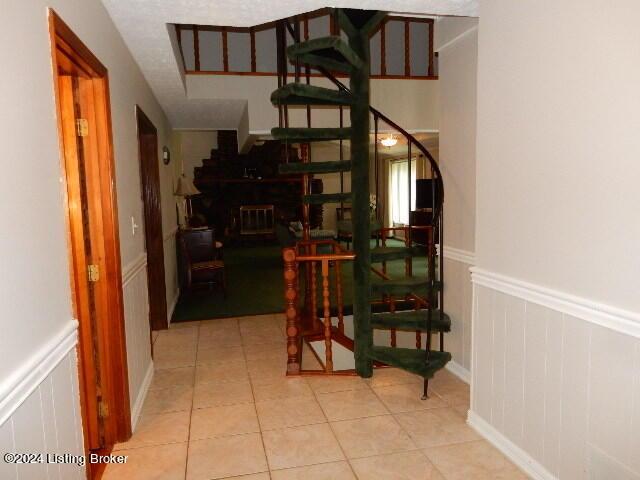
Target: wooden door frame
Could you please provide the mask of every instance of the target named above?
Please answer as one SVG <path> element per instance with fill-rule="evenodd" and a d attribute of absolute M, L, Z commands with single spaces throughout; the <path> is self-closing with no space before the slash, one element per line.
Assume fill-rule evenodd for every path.
<path fill-rule="evenodd" d="M 96 384 L 90 384 L 91 372 L 87 372 L 88 357 L 93 354 L 88 340 L 93 335 L 104 348 L 100 350 L 100 367 L 108 391 L 100 392 L 108 404 L 108 412 L 103 416 L 104 434 L 102 438 L 107 449 L 118 441 L 124 441 L 131 437 L 131 420 L 126 349 L 118 220 L 109 93 L 108 71 L 103 65 L 52 9 L 48 9 L 55 98 L 60 150 L 68 244 L 72 297 L 74 316 L 80 320 L 78 350 L 80 398 L 85 444 L 85 451 L 89 451 L 88 432 L 96 414 L 87 409 L 87 396 L 95 394 Z M 100 269 L 100 281 L 105 286 L 95 291 L 96 303 L 102 302 L 108 314 L 98 320 L 98 329 L 80 317 L 78 310 L 80 297 L 87 294 L 87 283 L 78 280 L 78 273 L 87 268 L 85 264 L 80 265 L 72 241 L 72 228 L 78 221 L 78 215 L 72 212 L 70 183 L 66 180 L 72 175 L 79 175 L 66 158 L 64 142 L 58 59 L 59 54 L 69 58 L 90 75 L 94 95 L 89 99 L 95 112 L 95 138 L 98 178 L 87 178 L 87 191 L 99 209 L 101 238 L 91 238 L 91 243 L 98 243 L 104 255 L 96 260 Z"/>
<path fill-rule="evenodd" d="M 161 191 L 159 173 L 158 139 L 157 128 L 140 107 L 136 105 L 137 130 L 139 149 L 139 158 L 143 204 L 144 226 L 145 241 L 147 257 L 147 281 L 149 300 L 149 322 L 151 331 L 168 329 L 168 315 L 164 258 L 164 250 L 162 228 Z M 154 241 L 159 242 L 161 253 L 160 258 L 154 258 L 154 248 L 150 246 L 150 240 L 149 235 L 154 221 L 159 222 L 155 226 L 159 233 Z M 155 153 L 152 158 L 146 159 L 143 150 L 143 136 L 152 136 L 154 139 Z M 156 219 L 151 217 L 153 206 L 148 204 L 154 200 L 147 188 L 156 189 L 155 198 L 157 203 L 159 217 Z M 148 170 L 150 164 L 153 171 Z"/>

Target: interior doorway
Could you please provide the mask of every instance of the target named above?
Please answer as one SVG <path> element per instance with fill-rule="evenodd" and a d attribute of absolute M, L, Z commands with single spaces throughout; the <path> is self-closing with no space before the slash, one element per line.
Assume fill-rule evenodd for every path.
<path fill-rule="evenodd" d="M 159 175 L 158 137 L 156 128 L 140 107 L 136 106 L 139 148 L 142 195 L 144 207 L 144 228 L 147 257 L 147 274 L 149 305 L 149 318 L 151 330 L 160 330 L 168 328 L 166 292 L 165 279 L 161 205 L 161 195 Z"/>
<path fill-rule="evenodd" d="M 113 160 L 108 78 L 107 70 L 53 10 L 49 10 L 54 80 L 66 205 L 70 266 L 74 314 L 79 322 L 79 341 L 78 346 L 80 390 L 85 446 L 85 451 L 109 449 L 115 442 L 127 440 L 131 435 L 131 427 L 125 338 L 116 194 L 114 189 L 115 175 Z"/>

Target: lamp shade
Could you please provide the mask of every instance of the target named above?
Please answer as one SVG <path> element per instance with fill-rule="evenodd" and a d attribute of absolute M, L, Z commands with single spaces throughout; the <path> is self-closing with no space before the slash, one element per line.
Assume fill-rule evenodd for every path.
<path fill-rule="evenodd" d="M 185 197 L 195 195 L 197 195 L 201 193 L 194 185 L 192 181 L 182 174 L 178 179 L 175 191 L 175 195 Z"/>

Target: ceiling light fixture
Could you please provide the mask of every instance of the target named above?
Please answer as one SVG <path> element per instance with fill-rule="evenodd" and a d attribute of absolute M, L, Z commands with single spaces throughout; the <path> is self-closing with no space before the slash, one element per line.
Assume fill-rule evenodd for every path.
<path fill-rule="evenodd" d="M 397 137 L 396 139 L 392 134 L 389 134 L 388 136 L 381 139 L 380 142 L 382 145 L 389 148 L 395 145 L 398 141 Z"/>

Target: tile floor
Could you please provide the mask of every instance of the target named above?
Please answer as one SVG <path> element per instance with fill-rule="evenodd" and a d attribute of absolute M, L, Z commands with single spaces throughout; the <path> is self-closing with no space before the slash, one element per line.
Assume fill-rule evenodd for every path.
<path fill-rule="evenodd" d="M 136 431 L 130 441 L 116 446 L 118 453 L 129 455 L 127 464 L 108 466 L 103 479 L 154 480 L 208 480 L 219 479 L 256 480 L 400 480 L 527 479 L 525 475 L 465 424 L 469 399 L 468 386 L 446 371 L 439 372 L 431 384 L 431 399 L 421 402 L 421 378 L 396 369 L 375 370 L 373 378 L 366 380 L 356 377 L 328 377 L 286 378 L 283 373 L 286 361 L 283 315 L 268 315 L 176 324 L 169 331 L 154 332 L 155 374 Z M 316 362 L 309 354 L 302 362 Z"/>

